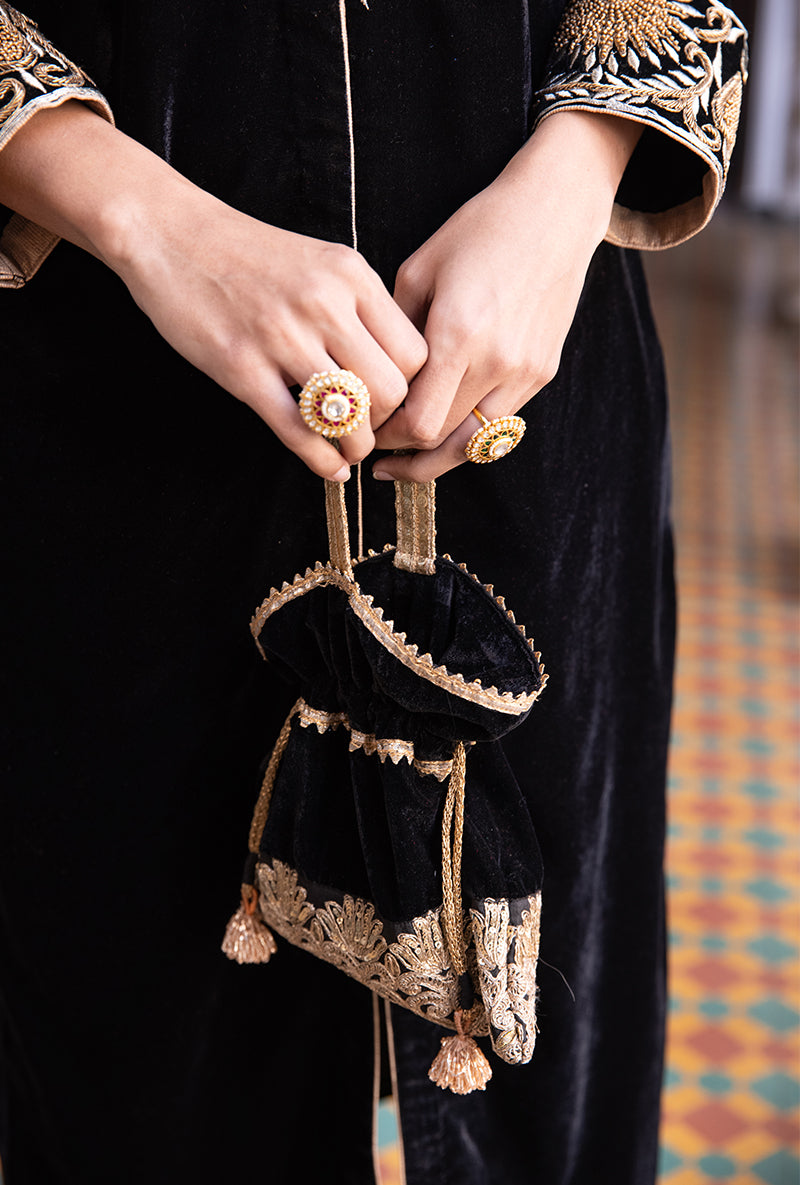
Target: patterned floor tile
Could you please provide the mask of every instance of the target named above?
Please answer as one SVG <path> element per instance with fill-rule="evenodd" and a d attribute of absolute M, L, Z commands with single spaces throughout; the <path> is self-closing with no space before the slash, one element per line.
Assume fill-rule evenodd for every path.
<path fill-rule="evenodd" d="M 730 234 L 740 251 L 720 260 L 711 237 L 697 241 L 700 258 L 689 249 L 654 260 L 655 298 L 671 368 L 676 467 L 676 516 L 679 583 L 679 643 L 670 778 L 670 820 L 667 865 L 670 899 L 671 999 L 660 1178 L 664 1185 L 800 1185 L 799 1145 L 800 1087 L 800 863 L 797 846 L 800 718 L 797 578 L 786 566 L 797 536 L 797 414 L 790 344 L 765 318 L 742 322 L 737 286 L 749 261 L 758 260 L 762 288 L 779 262 L 780 236 L 757 243 L 737 221 L 712 233 Z M 712 306 L 690 312 L 677 297 L 699 268 L 726 273 Z M 766 414 L 758 369 L 775 380 Z M 769 310 L 769 292 L 763 291 L 760 308 Z M 707 328 L 698 338 L 698 318 Z"/>

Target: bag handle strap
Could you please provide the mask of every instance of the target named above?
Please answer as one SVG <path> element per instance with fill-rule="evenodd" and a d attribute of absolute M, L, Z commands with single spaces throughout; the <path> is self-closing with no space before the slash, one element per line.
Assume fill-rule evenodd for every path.
<path fill-rule="evenodd" d="M 345 500 L 344 483 L 325 480 L 325 489 L 326 513 L 328 531 L 330 558 L 331 564 L 349 579 L 353 580 L 353 573 L 350 549 L 348 520 Z"/>
<path fill-rule="evenodd" d="M 405 570 L 433 575 L 435 571 L 436 541 L 435 508 L 435 481 L 420 483 L 405 481 L 395 481 L 395 495 L 397 530 L 397 547 L 394 559 L 394 566 Z"/>
<path fill-rule="evenodd" d="M 395 481 L 395 496 L 397 543 L 393 566 L 410 571 L 432 575 L 435 571 L 436 541 L 435 508 L 435 481 L 424 483 Z M 349 579 L 353 579 L 353 573 L 344 483 L 325 481 L 326 513 L 331 564 Z"/>

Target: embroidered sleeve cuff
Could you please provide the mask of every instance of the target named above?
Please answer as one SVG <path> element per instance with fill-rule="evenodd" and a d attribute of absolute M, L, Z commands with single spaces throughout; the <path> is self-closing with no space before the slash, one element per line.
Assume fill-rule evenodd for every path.
<path fill-rule="evenodd" d="M 0 150 L 37 111 L 74 99 L 89 102 L 95 111 L 113 123 L 113 116 L 106 100 L 80 68 L 67 59 L 43 37 L 35 23 L 5 3 L 0 3 Z M 15 213 L 4 226 L 0 235 L 0 287 L 19 288 L 33 276 L 58 241 L 59 237 Z"/>
<path fill-rule="evenodd" d="M 658 250 L 684 241 L 706 225 L 723 192 L 738 123 L 743 85 L 747 76 L 747 37 L 737 17 L 721 3 L 692 4 L 674 0 L 570 0 L 556 35 L 544 85 L 538 93 L 535 125 L 557 110 L 601 111 L 646 125 L 620 186 L 606 240 L 622 246 Z"/>

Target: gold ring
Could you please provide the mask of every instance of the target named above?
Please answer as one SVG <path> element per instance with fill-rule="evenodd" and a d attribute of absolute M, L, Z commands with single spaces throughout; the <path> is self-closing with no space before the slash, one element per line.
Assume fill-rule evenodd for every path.
<path fill-rule="evenodd" d="M 370 395 L 364 382 L 351 371 L 339 370 L 313 373 L 301 391 L 299 399 L 299 410 L 306 424 L 315 432 L 329 438 L 348 435 L 362 425 L 368 414 L 370 406 Z"/>
<path fill-rule="evenodd" d="M 504 416 L 488 421 L 476 407 L 472 413 L 477 417 L 482 426 L 471 436 L 464 449 L 466 457 L 472 462 L 481 464 L 492 462 L 505 456 L 516 447 L 521 440 L 526 430 L 525 420 L 518 416 Z"/>

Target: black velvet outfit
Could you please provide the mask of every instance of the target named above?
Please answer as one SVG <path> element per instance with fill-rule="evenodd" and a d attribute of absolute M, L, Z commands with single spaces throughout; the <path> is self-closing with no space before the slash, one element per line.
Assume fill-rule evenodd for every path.
<path fill-rule="evenodd" d="M 267 968 L 235 967 L 218 950 L 235 895 L 260 761 L 292 700 L 254 650 L 247 621 L 269 587 L 327 555 L 321 485 L 252 413 L 171 351 L 105 266 L 68 244 L 53 247 L 53 236 L 13 218 L 2 239 L 0 363 L 5 397 L 3 678 L 7 697 L 0 824 L 0 958 L 3 1062 L 0 1143 L 8 1185 L 213 1185 L 248 1181 L 359 1183 L 371 1180 L 372 1004 L 366 989 L 285 944 Z M 391 287 L 396 269 L 460 204 L 493 179 L 543 115 L 563 107 L 613 110 L 648 126 L 623 183 L 609 238 L 596 252 L 557 376 L 525 410 L 528 435 L 514 454 L 491 466 L 464 466 L 439 481 L 439 546 L 497 588 L 534 634 L 552 680 L 529 720 L 505 742 L 540 840 L 545 870 L 538 1045 L 528 1066 L 497 1063 L 487 1092 L 457 1098 L 426 1079 L 442 1030 L 395 1007 L 394 1026 L 407 1175 L 411 1185 L 646 1185 L 654 1180 L 664 1015 L 663 812 L 673 641 L 668 439 L 662 367 L 639 262 L 625 246 L 662 246 L 687 236 L 709 216 L 725 175 L 741 86 L 743 33 L 727 10 L 655 4 L 661 24 L 648 32 L 645 7 L 633 0 L 608 43 L 595 6 L 551 0 L 373 0 L 371 8 L 348 2 L 360 250 Z M 350 171 L 344 71 L 337 3 L 31 1 L 29 16 L 84 71 L 35 72 L 52 51 L 20 17 L 0 3 L 2 71 L 12 82 L 0 95 L 0 146 L 38 106 L 84 97 L 136 137 L 201 186 L 257 218 L 322 238 L 350 242 Z M 380 548 L 392 535 L 393 490 L 366 478 L 366 544 Z M 669 70 L 705 71 L 696 48 L 717 68 L 695 108 Z"/>

